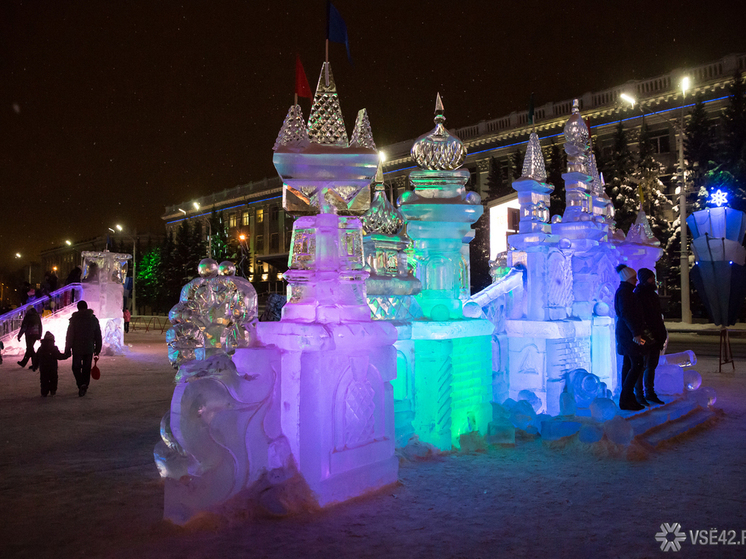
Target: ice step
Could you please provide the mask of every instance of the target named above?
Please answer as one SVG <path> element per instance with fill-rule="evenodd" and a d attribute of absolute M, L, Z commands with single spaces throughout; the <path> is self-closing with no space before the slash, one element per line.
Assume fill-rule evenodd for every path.
<path fill-rule="evenodd" d="M 654 428 L 667 422 L 674 421 L 683 416 L 689 413 L 697 407 L 697 403 L 692 399 L 680 399 L 648 410 L 639 412 L 626 417 L 627 421 L 631 424 L 635 436 L 639 436 Z"/>
<path fill-rule="evenodd" d="M 658 446 L 665 441 L 672 439 L 690 430 L 715 416 L 715 412 L 708 409 L 697 407 L 684 416 L 662 425 L 658 428 L 644 434 L 640 440 L 654 447 Z"/>

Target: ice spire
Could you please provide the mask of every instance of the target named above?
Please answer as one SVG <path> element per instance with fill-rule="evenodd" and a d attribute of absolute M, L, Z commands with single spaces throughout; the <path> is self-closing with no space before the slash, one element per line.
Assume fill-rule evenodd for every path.
<path fill-rule="evenodd" d="M 568 120 L 564 128 L 565 144 L 565 150 L 568 156 L 568 171 L 589 174 L 590 136 L 588 129 L 584 121 L 579 112 L 579 104 L 578 99 L 573 99 L 572 114 Z"/>
<path fill-rule="evenodd" d="M 535 132 L 532 131 L 528 143 L 524 160 L 522 172 L 522 178 L 527 178 L 532 179 L 538 182 L 546 182 L 547 177 L 544 160 L 538 136 Z"/>
<path fill-rule="evenodd" d="M 336 89 L 336 85 L 328 62 L 324 62 L 314 98 L 308 125 L 308 135 L 311 141 L 318 144 L 329 145 L 341 147 L 348 147 L 348 139 Z M 326 83 L 325 74 L 328 70 L 328 83 Z"/>
<path fill-rule="evenodd" d="M 350 143 L 350 147 L 361 147 L 375 150 L 376 148 L 373 138 L 370 124 L 366 109 L 362 108 L 358 113 L 355 124 Z"/>
<path fill-rule="evenodd" d="M 302 150 L 309 145 L 309 139 L 301 108 L 299 105 L 292 105 L 289 110 L 274 145 L 273 150 L 277 151 L 279 147 L 284 147 L 292 149 Z"/>
<path fill-rule="evenodd" d="M 398 234 L 402 229 L 404 221 L 403 217 L 400 211 L 392 205 L 386 196 L 382 168 L 380 163 L 374 180 L 375 188 L 370 208 L 361 218 L 364 234 L 368 235 L 375 233 L 391 236 Z"/>
<path fill-rule="evenodd" d="M 443 124 L 445 120 L 443 103 L 438 92 L 436 100 L 435 115 L 434 121 L 437 126 L 430 132 L 417 139 L 412 147 L 411 156 L 420 168 L 430 170 L 454 170 L 459 168 L 467 155 L 467 151 L 461 140 L 450 134 Z"/>
<path fill-rule="evenodd" d="M 634 223 L 630 228 L 626 236 L 626 241 L 637 243 L 658 246 L 660 245 L 660 241 L 654 236 L 647 216 L 642 207 L 638 212 L 638 213 Z"/>

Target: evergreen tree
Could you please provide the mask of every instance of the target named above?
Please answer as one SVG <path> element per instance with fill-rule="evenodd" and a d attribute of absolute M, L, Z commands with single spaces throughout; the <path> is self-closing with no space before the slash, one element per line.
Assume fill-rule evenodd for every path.
<path fill-rule="evenodd" d="M 485 211 L 473 226 L 475 230 L 475 236 L 469 245 L 470 263 L 470 284 L 471 293 L 475 294 L 490 285 L 492 281 L 489 272 L 490 246 L 489 223 L 489 213 L 485 205 Z"/>
<path fill-rule="evenodd" d="M 189 261 L 187 265 L 187 269 L 192 271 L 192 276 L 197 274 L 199 264 L 202 259 L 206 258 L 207 254 L 206 245 L 203 233 L 203 228 L 201 222 L 195 222 L 192 227 L 191 236 L 189 243 L 190 252 L 189 255 Z"/>
<path fill-rule="evenodd" d="M 522 171 L 524 158 L 524 154 L 519 148 L 510 158 L 511 181 L 516 180 L 521 177 Z"/>
<path fill-rule="evenodd" d="M 189 220 L 184 219 L 178 229 L 175 238 L 175 250 L 172 265 L 178 272 L 181 285 L 186 284 L 191 278 L 192 271 L 189 268 L 192 256 L 190 245 L 193 237 L 191 224 Z M 196 275 L 196 270 L 193 271 Z"/>
<path fill-rule="evenodd" d="M 613 139 L 612 151 L 604 172 L 607 192 L 614 206 L 616 227 L 626 233 L 636 217 L 638 209 L 636 186 L 630 181 L 634 168 L 634 158 L 629 148 L 627 136 L 622 121 L 619 121 Z"/>
<path fill-rule="evenodd" d="M 647 123 L 643 120 L 638 143 L 638 166 L 634 177 L 638 182 L 639 190 L 642 195 L 642 207 L 647 215 L 653 233 L 660 242 L 665 247 L 672 233 L 670 222 L 666 218 L 665 213 L 670 203 L 663 192 L 665 188 L 659 177 L 664 168 L 655 159 L 655 149 L 651 140 Z"/>
<path fill-rule="evenodd" d="M 488 201 L 496 199 L 511 193 L 513 189 L 506 182 L 501 166 L 495 157 L 490 157 L 490 166 L 487 181 L 487 185 L 488 187 L 486 201 Z"/>
<path fill-rule="evenodd" d="M 549 152 L 549 157 L 544 159 L 548 160 L 547 171 L 547 182 L 553 185 L 554 189 L 550 196 L 550 215 L 561 215 L 565 212 L 565 203 L 566 205 L 564 180 L 561 175 L 566 172 L 566 155 L 560 144 L 553 144 Z"/>
<path fill-rule="evenodd" d="M 160 258 L 158 270 L 158 277 L 162 287 L 157 293 L 158 298 L 157 307 L 160 312 L 167 312 L 174 305 L 178 302 L 181 289 L 183 285 L 181 271 L 175 266 L 176 262 L 176 246 L 174 240 L 173 232 L 170 230 L 165 238 L 160 250 Z"/>
<path fill-rule="evenodd" d="M 711 124 L 707 117 L 707 113 L 701 96 L 699 95 L 691 112 L 689 121 L 685 127 L 684 150 L 684 156 L 688 163 L 687 168 L 690 177 L 694 183 L 695 187 L 701 186 L 708 171 L 715 167 L 715 150 L 714 135 Z"/>
<path fill-rule="evenodd" d="M 149 247 L 138 262 L 137 267 L 137 295 L 139 305 L 148 306 L 157 311 L 164 311 L 160 307 L 164 286 L 164 282 L 161 276 L 163 269 L 161 262 L 161 247 Z"/>
<path fill-rule="evenodd" d="M 223 212 L 218 213 L 214 207 L 209 222 L 210 224 L 211 238 L 212 258 L 218 262 L 222 262 L 228 258 L 227 250 L 228 240 L 227 230 L 224 219 Z"/>
<path fill-rule="evenodd" d="M 729 104 L 723 114 L 724 133 L 724 150 L 725 162 L 733 168 L 742 166 L 746 152 L 746 100 L 744 96 L 746 88 L 740 71 L 737 71 L 729 88 Z M 738 173 L 743 169 L 737 169 Z"/>
<path fill-rule="evenodd" d="M 708 180 L 711 187 L 727 188 L 731 194 L 729 205 L 735 209 L 746 210 L 746 100 L 744 96 L 746 89 L 741 73 L 737 71 L 729 88 L 729 103 L 723 114 L 723 123 L 724 137 L 721 151 L 723 158 L 721 165 L 709 173 Z"/>

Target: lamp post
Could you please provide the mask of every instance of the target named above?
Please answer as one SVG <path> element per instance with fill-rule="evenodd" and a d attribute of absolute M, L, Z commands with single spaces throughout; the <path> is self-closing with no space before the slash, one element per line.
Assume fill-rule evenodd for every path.
<path fill-rule="evenodd" d="M 203 222 L 207 224 L 208 230 L 208 258 L 212 259 L 212 237 L 211 224 L 208 218 Z M 197 201 L 193 202 L 193 207 L 195 211 L 199 211 L 201 206 Z M 182 211 L 186 216 L 186 212 L 179 207 L 179 211 Z"/>
<path fill-rule="evenodd" d="M 29 264 L 28 279 L 28 283 L 31 284 L 31 264 Z M 17 259 L 21 259 L 22 257 L 21 253 L 17 253 L 19 252 L 15 253 L 15 258 Z"/>
<path fill-rule="evenodd" d="M 124 235 L 133 241 L 132 262 L 132 267 L 133 271 L 132 280 L 133 278 L 132 287 L 132 313 L 136 314 L 137 310 L 136 309 L 136 252 L 137 234 L 135 229 L 132 235 Z M 118 232 L 123 233 L 123 228 L 120 224 L 115 225 Z M 109 229 L 113 231 L 110 227 Z"/>
<path fill-rule="evenodd" d="M 690 84 L 689 78 L 685 76 L 681 81 L 682 97 L 682 105 L 680 114 L 679 131 L 679 141 L 678 150 L 680 181 L 680 209 L 681 255 L 680 265 L 681 287 L 681 322 L 687 324 L 692 324 L 692 317 L 690 305 L 689 272 L 689 263 L 687 241 L 688 236 L 687 232 L 686 217 L 686 188 L 684 162 L 684 102 L 687 90 Z"/>
<path fill-rule="evenodd" d="M 667 119 L 678 132 L 677 136 L 678 142 L 679 190 L 680 244 L 681 242 L 680 259 L 681 299 L 681 323 L 692 324 L 692 317 L 690 305 L 689 272 L 689 263 L 687 241 L 688 236 L 686 222 L 686 188 L 684 162 L 684 102 L 686 93 L 690 86 L 690 79 L 687 75 L 681 79 L 682 103 L 678 122 Z M 619 97 L 628 103 L 634 108 L 637 99 L 623 92 Z M 640 106 L 640 110 L 644 116 L 645 112 Z"/>

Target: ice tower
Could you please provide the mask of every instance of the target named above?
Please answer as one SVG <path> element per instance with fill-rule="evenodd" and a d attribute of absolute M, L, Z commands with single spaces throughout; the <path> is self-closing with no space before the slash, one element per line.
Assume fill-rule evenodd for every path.
<path fill-rule="evenodd" d="M 442 103 L 439 94 L 436 103 L 435 128 L 417 140 L 412 149 L 413 159 L 420 168 L 409 175 L 415 190 L 405 192 L 399 199 L 400 210 L 407 223 L 406 232 L 412 243 L 409 263 L 421 287 L 421 291 L 407 293 L 404 298 L 413 296 L 418 315 L 407 317 L 398 324 L 398 359 L 397 376 L 394 386 L 397 410 L 397 437 L 403 444 L 409 434 L 415 434 L 422 440 L 442 449 L 458 448 L 460 435 L 476 431 L 485 434 L 491 417 L 491 357 L 490 338 L 493 328 L 489 321 L 464 315 L 479 314 L 479 308 L 473 304 L 464 308 L 462 297 L 468 291 L 469 279 L 468 243 L 473 237 L 471 226 L 483 212 L 478 193 L 464 191 L 470 173 L 459 169 L 466 155 L 464 144 L 445 129 Z"/>
<path fill-rule="evenodd" d="M 571 115 L 563 130 L 568 166 L 565 174 L 566 206 L 564 215 L 549 219 L 548 202 L 552 187 L 546 183 L 546 174 L 538 136 L 532 131 L 528 144 L 522 176 L 512 183 L 520 203 L 519 232 L 508 237 L 507 274 L 497 274 L 494 284 L 472 298 L 495 324 L 494 344 L 494 399 L 500 403 L 508 397 L 518 400 L 529 391 L 539 398 L 541 409 L 552 415 L 560 414 L 560 394 L 565 391 L 582 390 L 584 399 L 606 395 L 606 389 L 617 391 L 618 377 L 615 344 L 613 299 L 619 280 L 614 268 L 621 261 L 634 268 L 653 267 L 661 252 L 642 211 L 626 238 L 614 230 L 613 207 L 600 178 L 591 149 L 589 132 L 575 99 Z"/>
<path fill-rule="evenodd" d="M 107 250 L 102 252 L 85 251 L 80 254 L 83 260 L 82 281 L 83 297 L 99 319 L 102 335 L 102 354 L 107 355 L 122 355 L 124 351 L 124 325 L 122 316 L 123 308 L 124 283 L 127 276 L 128 261 L 133 257 L 128 254 L 112 253 Z"/>
<path fill-rule="evenodd" d="M 320 505 L 343 501 L 397 481 L 398 462 L 394 454 L 394 414 L 391 381 L 396 376 L 396 328 L 385 321 L 372 321 L 367 301 L 365 281 L 369 275 L 364 263 L 361 219 L 353 216 L 369 209 L 370 185 L 379 163 L 366 112 L 360 111 L 349 144 L 329 63 L 324 64 L 307 126 L 298 105 L 291 106 L 277 140 L 273 161 L 284 183 L 284 209 L 296 215 L 288 273 L 288 302 L 283 308 L 281 321 L 256 324 L 243 324 L 237 317 L 255 317 L 255 309 L 243 308 L 221 285 L 220 277 L 194 289 L 194 301 L 185 305 L 186 312 L 206 302 L 207 318 L 191 318 L 192 325 L 183 328 L 184 339 L 169 339 L 177 361 L 182 350 L 195 361 L 180 365 L 177 387 L 169 419 L 162 426 L 163 444 L 156 448 L 156 461 L 166 481 L 165 517 L 182 523 L 200 510 L 215 510 L 244 490 L 248 501 L 253 496 L 276 514 L 293 507 L 285 498 L 271 499 L 273 484 L 299 476 L 310 490 L 310 498 Z M 192 350 L 195 340 L 211 347 L 214 355 Z M 248 334 L 230 338 L 234 323 Z M 221 288 L 220 311 L 210 310 Z M 174 317 L 180 320 L 183 313 L 177 308 Z M 242 343 L 228 344 L 234 338 Z"/>

